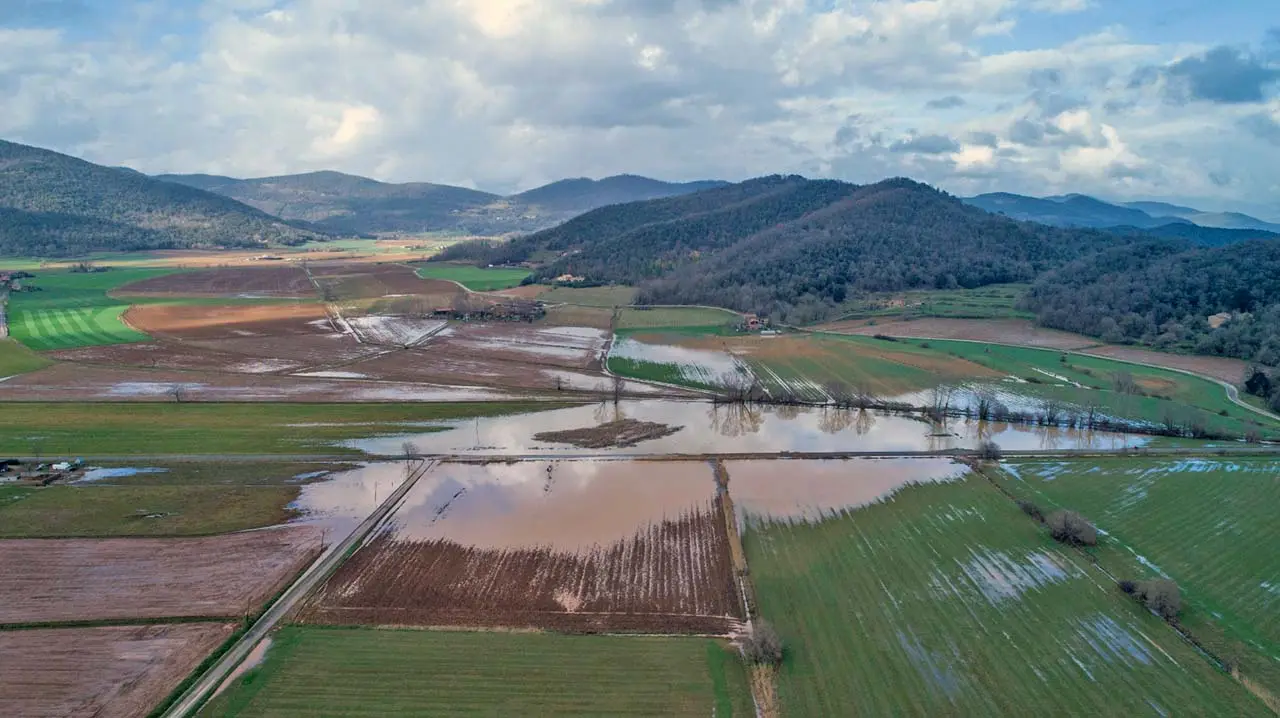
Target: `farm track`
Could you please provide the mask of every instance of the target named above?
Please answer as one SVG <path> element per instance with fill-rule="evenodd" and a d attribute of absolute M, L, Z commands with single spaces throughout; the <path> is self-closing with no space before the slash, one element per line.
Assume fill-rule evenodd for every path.
<path fill-rule="evenodd" d="M 174 718 L 193 715 L 217 688 L 248 655 L 256 645 L 310 593 L 341 565 L 348 555 L 360 545 L 370 533 L 383 523 L 422 476 L 430 470 L 435 462 L 420 462 L 417 468 L 360 524 L 340 543 L 325 553 L 285 590 L 231 648 L 189 687 L 162 715 Z"/>

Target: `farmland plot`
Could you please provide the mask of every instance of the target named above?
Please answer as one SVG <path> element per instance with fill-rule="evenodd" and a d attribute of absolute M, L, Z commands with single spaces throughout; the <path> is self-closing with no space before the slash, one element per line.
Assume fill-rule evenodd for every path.
<path fill-rule="evenodd" d="M 305 622 L 412 625 L 539 627 L 577 631 L 612 631 L 728 633 L 741 613 L 729 564 L 727 537 L 709 469 L 705 464 L 650 464 L 623 462 L 522 463 L 507 465 L 442 465 L 420 481 L 391 519 L 391 528 L 349 559 L 302 613 Z"/>
<path fill-rule="evenodd" d="M 1065 506 L 1081 511 L 1106 531 L 1106 551 L 1099 550 L 1099 558 L 1115 573 L 1136 579 L 1169 576 L 1178 582 L 1184 597 L 1183 623 L 1218 653 L 1239 662 L 1241 671 L 1280 697 L 1280 569 L 1280 527 L 1274 519 L 1280 503 L 1280 462 L 1273 459 L 1210 459 L 1164 460 L 1115 458 L 1057 462 L 1021 462 L 1007 464 L 1005 486 L 1049 509 Z"/>
<path fill-rule="evenodd" d="M 315 297 L 315 289 L 303 269 L 295 265 L 276 265 L 272 266 L 248 266 L 205 269 L 179 274 L 166 274 L 123 285 L 116 290 L 117 294 L 132 296 L 213 296 L 255 298 L 260 297 Z"/>
<path fill-rule="evenodd" d="M 309 525 L 198 538 L 138 539 L 17 539 L 0 541 L 0 574 L 6 577 L 0 588 L 0 624 L 189 616 L 241 616 L 252 612 L 316 555 L 320 547 L 321 532 Z"/>
<path fill-rule="evenodd" d="M 1086 715 L 1266 715 L 1267 709 L 1234 681 L 1211 666 L 1156 617 L 1141 608 L 1079 555 L 1059 548 L 1007 498 L 980 479 L 907 487 L 886 501 L 814 522 L 755 516 L 748 522 L 745 543 L 761 614 L 775 623 L 790 649 L 780 672 L 779 696 L 786 715 L 1027 715 L 1068 713 Z"/>
<path fill-rule="evenodd" d="M 644 342 L 630 337 L 618 337 L 611 348 L 609 356 L 610 367 L 614 372 L 639 378 L 703 388 L 719 386 L 739 379 L 750 382 L 752 374 L 746 364 L 727 352 L 712 349 L 690 348 L 666 344 Z"/>
<path fill-rule="evenodd" d="M 364 343 L 393 346 L 411 346 L 419 343 L 445 327 L 446 322 L 439 320 L 424 319 L 416 317 L 370 315 L 348 318 L 344 320 Z"/>
<path fill-rule="evenodd" d="M 598 358 L 608 340 L 608 333 L 595 328 L 563 326 L 555 327 L 536 327 L 503 323 L 499 324 L 467 324 L 451 327 L 430 343 L 433 350 L 458 355 L 469 355 L 527 364 L 561 366 L 569 368 L 599 368 Z"/>
<path fill-rule="evenodd" d="M 467 715 L 548 716 L 715 716 L 719 718 L 749 718 L 754 716 L 744 670 L 731 648 L 714 639 L 661 637 L 571 636 L 543 633 L 364 630 L 286 627 L 277 634 L 263 664 L 212 702 L 200 715 L 250 718 L 281 715 L 382 716 Z"/>
<path fill-rule="evenodd" d="M 43 718 L 47 716 L 126 718 L 148 715 L 212 651 L 232 634 L 234 624 L 193 623 L 172 625 L 42 629 L 0 632 L 0 714 L 10 718 Z"/>

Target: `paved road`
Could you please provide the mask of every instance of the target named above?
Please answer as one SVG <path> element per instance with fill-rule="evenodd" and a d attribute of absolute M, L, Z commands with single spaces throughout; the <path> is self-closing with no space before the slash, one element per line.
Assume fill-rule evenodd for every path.
<path fill-rule="evenodd" d="M 420 462 L 414 472 L 342 542 L 330 549 L 298 578 L 270 607 L 256 623 L 163 714 L 167 718 L 176 718 L 192 715 L 251 651 L 295 606 L 340 565 L 350 551 L 357 546 L 377 527 L 383 522 L 420 478 L 428 472 L 434 462 Z"/>

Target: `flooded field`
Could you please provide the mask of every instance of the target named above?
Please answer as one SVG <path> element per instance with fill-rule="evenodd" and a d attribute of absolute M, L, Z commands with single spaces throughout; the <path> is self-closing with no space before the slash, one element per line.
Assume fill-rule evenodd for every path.
<path fill-rule="evenodd" d="M 867 458 L 843 460 L 759 460 L 723 462 L 729 477 L 729 490 L 739 514 L 766 517 L 770 520 L 792 520 L 817 521 L 841 510 L 861 507 L 886 499 L 905 486 L 929 482 L 945 482 L 963 477 L 968 468 L 945 458 L 903 458 L 889 459 Z"/>
<path fill-rule="evenodd" d="M 443 464 L 436 467 L 408 493 L 385 531 L 346 562 L 304 611 L 303 621 L 323 623 L 535 627 L 572 631 L 618 631 L 728 633 L 741 613 L 730 568 L 728 541 L 710 467 L 702 462 L 674 463 L 610 461 L 573 461 L 477 465 Z"/>
<path fill-rule="evenodd" d="M 328 480 L 302 485 L 299 497 L 288 507 L 300 513 L 300 518 L 295 522 L 317 526 L 326 533 L 326 545 L 337 545 L 406 479 L 406 466 L 404 462 L 372 463 L 350 471 L 334 473 Z"/>
<path fill-rule="evenodd" d="M 750 376 L 751 372 L 747 365 L 728 352 L 709 349 L 691 348 L 667 344 L 649 343 L 623 337 L 614 342 L 609 354 L 610 358 L 650 364 L 673 366 L 682 380 L 696 384 L 714 386 L 724 383 L 726 378 L 741 375 Z"/>
<path fill-rule="evenodd" d="M 344 445 L 374 454 L 396 454 L 404 441 L 411 440 L 425 453 L 453 454 L 596 455 L 615 453 L 678 454 L 812 452 L 906 452 L 972 448 L 983 440 L 993 440 L 1006 450 L 1114 449 L 1145 445 L 1149 437 L 960 420 L 942 427 L 908 416 L 870 411 L 784 406 L 715 405 L 710 403 L 663 400 L 641 400 L 587 405 L 523 416 L 510 416 L 451 423 L 448 431 L 426 434 L 389 436 L 347 441 Z M 640 443 L 633 449 L 584 449 L 534 440 L 535 433 L 581 429 L 623 419 L 633 419 L 686 428 L 676 434 Z"/>

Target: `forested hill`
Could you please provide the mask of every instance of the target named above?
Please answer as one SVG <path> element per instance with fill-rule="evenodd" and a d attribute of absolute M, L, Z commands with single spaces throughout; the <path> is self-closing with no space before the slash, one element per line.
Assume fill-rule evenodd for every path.
<path fill-rule="evenodd" d="M 634 175 L 619 175 L 598 180 L 585 178 L 565 179 L 511 196 L 509 200 L 517 204 L 541 207 L 549 211 L 582 213 L 602 206 L 677 196 L 724 186 L 729 183 L 721 181 L 702 181 L 683 183 L 672 183 Z"/>
<path fill-rule="evenodd" d="M 1095 336 L 1111 342 L 1135 341 L 1165 349 L 1235 357 L 1280 367 L 1280 242 L 1264 239 L 1208 249 L 1164 241 L 1141 242 L 1090 256 L 1046 274 L 1035 283 L 1024 301 L 1044 325 Z M 1221 314 L 1230 315 L 1220 327 L 1213 329 L 1208 318 Z"/>
<path fill-rule="evenodd" d="M 909 180 L 895 179 L 868 186 L 790 176 L 770 176 L 686 196 L 601 208 L 553 229 L 531 235 L 477 254 L 478 245 L 461 245 L 443 257 L 506 263 L 551 259 L 534 274 L 537 280 L 571 273 L 591 281 L 640 284 L 642 302 L 722 305 L 800 324 L 830 315 L 851 293 L 927 287 L 974 287 L 995 283 L 1030 280 L 1042 272 L 1133 238 L 1086 230 L 1062 229 L 1014 221 L 973 208 L 946 194 Z"/>
<path fill-rule="evenodd" d="M 291 224 L 223 196 L 189 187 L 163 182 L 132 171 L 101 166 L 58 153 L 0 140 L 0 255 L 65 256 L 95 251 L 224 246 L 258 246 L 265 242 L 296 243 L 320 236 L 314 231 Z"/>

